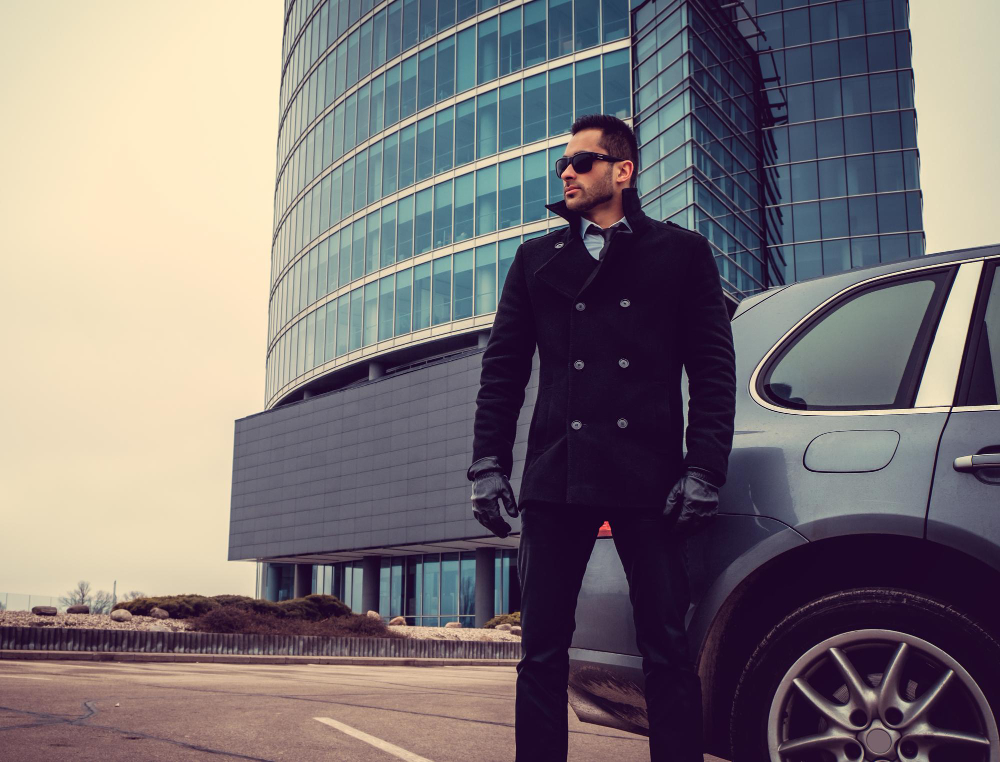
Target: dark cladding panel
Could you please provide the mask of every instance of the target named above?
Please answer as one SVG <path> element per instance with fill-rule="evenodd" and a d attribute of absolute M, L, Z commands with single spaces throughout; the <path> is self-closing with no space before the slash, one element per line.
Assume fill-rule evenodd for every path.
<path fill-rule="evenodd" d="M 433 542 L 491 536 L 472 518 L 468 497 L 472 486 L 464 476 L 470 459 L 482 351 L 299 402 L 236 421 L 230 532 L 229 560 L 246 560 L 284 555 L 343 551 L 415 542 Z M 534 403 L 538 361 L 536 353 L 518 424 L 511 484 L 517 495 L 526 447 L 525 442 Z"/>

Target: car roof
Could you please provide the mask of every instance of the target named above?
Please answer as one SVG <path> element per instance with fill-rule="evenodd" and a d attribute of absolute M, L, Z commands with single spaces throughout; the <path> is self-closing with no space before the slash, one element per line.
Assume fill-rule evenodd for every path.
<path fill-rule="evenodd" d="M 864 274 L 861 280 L 882 274 L 896 272 L 938 264 L 945 264 L 952 261 L 1000 256 L 1000 243 L 955 250 L 899 260 L 888 263 L 880 263 L 858 268 L 854 268 L 848 272 Z M 844 274 L 840 272 L 819 276 L 799 281 L 803 283 L 827 278 L 831 278 Z"/>

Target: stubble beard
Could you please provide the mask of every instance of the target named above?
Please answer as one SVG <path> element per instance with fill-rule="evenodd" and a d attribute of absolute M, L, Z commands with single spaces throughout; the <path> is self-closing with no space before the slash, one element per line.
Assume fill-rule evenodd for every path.
<path fill-rule="evenodd" d="M 614 165 L 610 165 L 599 183 L 589 190 L 581 187 L 579 197 L 567 200 L 567 208 L 578 213 L 585 213 L 596 207 L 614 198 L 614 186 L 611 175 Z"/>

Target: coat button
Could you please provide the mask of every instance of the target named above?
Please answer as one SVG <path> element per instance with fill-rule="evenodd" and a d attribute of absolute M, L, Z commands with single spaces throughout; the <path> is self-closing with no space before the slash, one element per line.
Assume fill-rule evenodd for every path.
<path fill-rule="evenodd" d="M 578 360 L 574 362 L 574 368 L 578 370 L 583 369 L 584 365 L 584 363 L 582 360 Z"/>
<path fill-rule="evenodd" d="M 577 420 L 573 420 L 571 423 L 571 427 L 576 430 L 579 430 L 582 426 L 582 425 L 581 421 Z"/>
<path fill-rule="evenodd" d="M 630 305 L 630 300 L 626 298 L 627 299 L 622 299 L 620 302 L 620 306 L 625 307 L 631 306 Z"/>
<path fill-rule="evenodd" d="M 575 308 L 579 311 L 581 311 L 585 309 L 585 303 L 581 302 L 577 302 L 579 303 L 576 303 Z"/>
<path fill-rule="evenodd" d="M 618 361 L 619 366 L 623 368 L 627 368 L 629 364 L 628 360 L 624 358 L 623 358 Z"/>
<path fill-rule="evenodd" d="M 622 418 L 618 419 L 617 424 L 620 428 L 624 428 L 627 427 L 628 423 L 626 419 L 625 418 Z"/>

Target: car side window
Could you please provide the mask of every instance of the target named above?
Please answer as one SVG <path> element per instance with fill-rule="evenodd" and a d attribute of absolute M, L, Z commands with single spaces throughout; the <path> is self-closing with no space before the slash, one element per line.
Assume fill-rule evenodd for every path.
<path fill-rule="evenodd" d="M 997 405 L 1000 398 L 1000 279 L 994 267 L 991 286 L 979 325 L 972 328 L 978 334 L 972 359 L 971 376 L 966 404 L 971 406 L 990 405 Z"/>
<path fill-rule="evenodd" d="M 911 407 L 929 347 L 930 337 L 939 315 L 945 286 L 951 276 L 947 270 L 931 274 L 892 281 L 853 294 L 819 314 L 775 354 L 762 376 L 759 391 L 777 406 L 806 410 L 891 409 Z"/>

